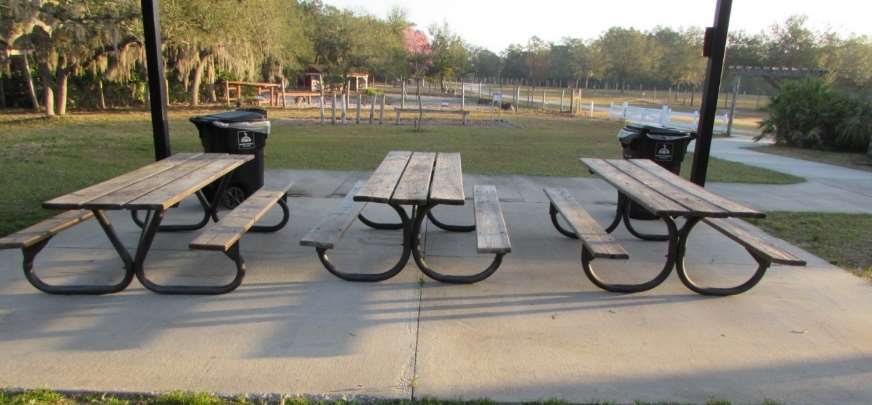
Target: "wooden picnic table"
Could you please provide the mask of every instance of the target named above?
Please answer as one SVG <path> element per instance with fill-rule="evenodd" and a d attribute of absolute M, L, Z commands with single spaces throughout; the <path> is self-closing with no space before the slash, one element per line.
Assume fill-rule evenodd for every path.
<path fill-rule="evenodd" d="M 507 229 L 494 186 L 479 185 L 474 188 L 474 206 L 476 223 L 472 225 L 452 225 L 439 221 L 431 211 L 438 205 L 464 205 L 466 200 L 463 184 L 460 153 L 449 153 L 390 151 L 365 183 L 358 183 L 348 194 L 345 201 L 335 209 L 301 241 L 302 245 L 315 247 L 322 262 L 330 272 L 343 279 L 350 281 L 380 281 L 393 277 L 403 269 L 411 256 L 422 271 L 435 280 L 448 283 L 470 283 L 482 280 L 494 273 L 501 263 L 502 257 L 511 250 Z M 388 270 L 380 273 L 352 273 L 340 271 L 329 260 L 325 251 L 334 248 L 336 243 L 350 226 L 355 218 L 370 227 L 381 230 L 403 230 L 403 251 L 398 262 Z M 491 253 L 496 256 L 485 270 L 473 275 L 449 275 L 440 273 L 426 262 L 421 240 L 422 223 L 428 218 L 437 227 L 450 232 L 476 232 L 478 253 Z M 400 218 L 399 223 L 380 223 L 369 219 L 361 213 L 365 204 L 359 203 L 385 204 L 394 209 Z M 406 206 L 411 207 L 411 216 L 406 211 Z"/>
<path fill-rule="evenodd" d="M 648 290 L 662 283 L 675 267 L 684 284 L 693 291 L 708 295 L 731 295 L 746 291 L 758 283 L 770 264 L 805 265 L 793 253 L 781 250 L 773 239 L 738 218 L 763 218 L 765 213 L 713 193 L 669 171 L 650 160 L 640 159 L 625 160 L 581 158 L 582 162 L 594 173 L 616 188 L 618 192 L 617 208 L 613 222 L 603 230 L 564 189 L 545 189 L 551 203 L 550 213 L 553 225 L 564 235 L 583 240 L 582 266 L 591 281 L 601 288 L 615 292 L 636 292 Z M 688 273 L 684 261 L 687 241 L 691 232 L 699 222 L 704 222 L 745 247 L 758 264 L 757 270 L 749 280 L 737 286 L 722 288 L 700 286 Z M 622 222 L 631 234 L 643 240 L 668 242 L 666 263 L 653 279 L 639 284 L 611 284 L 602 280 L 591 267 L 590 262 L 597 258 L 626 259 L 629 255 L 610 235 Z M 630 222 L 630 200 L 664 221 L 668 230 L 666 235 L 652 235 L 637 231 Z M 573 229 L 566 229 L 557 219 L 559 213 Z M 679 228 L 675 221 L 679 219 L 685 220 Z"/>
<path fill-rule="evenodd" d="M 52 286 L 43 282 L 34 274 L 25 270 L 31 283 L 43 291 L 60 294 L 103 294 L 124 291 L 135 275 L 145 287 L 158 293 L 204 293 L 215 287 L 203 286 L 168 286 L 156 284 L 147 278 L 144 267 L 144 262 L 157 232 L 192 230 L 203 228 L 210 220 L 218 221 L 217 213 L 218 201 L 230 180 L 233 170 L 252 159 L 254 155 L 238 155 L 203 153 L 180 153 L 100 183 L 44 202 L 43 206 L 48 209 L 71 210 L 70 213 L 95 217 L 124 263 L 125 274 L 121 281 L 112 285 L 92 285 Z M 136 250 L 131 253 L 121 243 L 105 213 L 106 210 L 128 210 L 142 229 Z M 190 224 L 161 225 L 166 210 L 195 194 L 203 209 L 203 217 L 198 223 Z M 25 250 L 25 262 L 29 261 L 31 269 L 34 256 L 49 242 L 47 238 Z M 216 193 L 210 202 L 201 190 L 214 182 L 218 183 Z M 138 211 L 146 211 L 146 220 L 140 221 L 137 216 Z"/>

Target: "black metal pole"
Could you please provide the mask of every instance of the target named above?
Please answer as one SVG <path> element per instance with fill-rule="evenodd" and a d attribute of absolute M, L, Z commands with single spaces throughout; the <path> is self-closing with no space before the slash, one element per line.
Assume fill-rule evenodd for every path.
<path fill-rule="evenodd" d="M 703 90 L 702 103 L 697 132 L 691 176 L 691 181 L 701 186 L 705 185 L 714 124 L 717 109 L 718 97 L 722 76 L 727 42 L 732 0 L 718 0 L 717 2 L 714 26 L 706 29 L 704 49 L 704 56 L 708 57 L 705 86 Z"/>
<path fill-rule="evenodd" d="M 167 115 L 166 111 L 167 101 L 167 95 L 164 85 L 165 79 L 161 49 L 161 41 L 159 11 L 159 0 L 141 0 L 141 5 L 144 31 L 149 90 L 149 96 L 152 119 L 155 159 L 160 160 L 171 155 Z"/>

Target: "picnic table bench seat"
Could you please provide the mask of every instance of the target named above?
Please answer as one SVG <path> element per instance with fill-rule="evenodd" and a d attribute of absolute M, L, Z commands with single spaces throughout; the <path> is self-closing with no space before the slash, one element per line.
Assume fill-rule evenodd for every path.
<path fill-rule="evenodd" d="M 32 285 L 43 292 L 54 294 L 72 294 L 86 290 L 95 289 L 105 293 L 113 292 L 118 286 L 105 287 L 89 286 L 63 287 L 53 286 L 42 281 L 35 273 L 33 268 L 35 257 L 55 235 L 69 228 L 94 218 L 95 214 L 89 210 L 82 210 L 74 209 L 66 211 L 28 227 L 18 232 L 0 238 L 0 250 L 9 249 L 21 249 L 23 257 L 23 268 L 25 276 Z M 132 273 L 127 272 L 127 277 L 121 283 L 129 282 L 128 277 L 132 279 Z M 101 211 L 99 215 L 105 215 Z"/>
<path fill-rule="evenodd" d="M 218 294 L 233 291 L 240 285 L 245 274 L 245 265 L 239 250 L 239 245 L 242 235 L 250 231 L 265 232 L 273 232 L 282 228 L 288 221 L 287 193 L 292 184 L 277 188 L 265 186 L 258 190 L 216 223 L 210 225 L 189 244 L 189 249 L 198 250 L 220 251 L 233 260 L 237 268 L 237 274 L 233 281 L 223 286 L 212 287 L 208 286 L 198 287 L 188 293 L 199 294 Z M 276 204 L 280 205 L 283 211 L 283 218 L 277 225 L 263 226 L 255 226 Z M 193 287 L 187 286 L 189 290 Z"/>
<path fill-rule="evenodd" d="M 553 225 L 561 233 L 567 237 L 580 240 L 584 248 L 592 256 L 596 258 L 623 259 L 628 259 L 629 255 L 623 247 L 607 232 L 592 217 L 571 194 L 566 188 L 545 188 L 544 191 L 550 202 L 550 214 Z M 567 230 L 559 223 L 557 213 L 565 219 L 571 230 Z"/>
<path fill-rule="evenodd" d="M 93 218 L 95 214 L 88 210 L 68 210 L 15 233 L 0 238 L 0 249 L 29 248 L 41 242 L 46 241 L 64 230 Z"/>

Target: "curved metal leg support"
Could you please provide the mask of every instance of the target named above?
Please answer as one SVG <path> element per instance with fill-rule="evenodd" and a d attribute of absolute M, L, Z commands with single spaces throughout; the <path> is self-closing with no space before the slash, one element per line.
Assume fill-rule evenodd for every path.
<path fill-rule="evenodd" d="M 67 295 L 100 295 L 120 292 L 127 288 L 134 278 L 133 262 L 126 249 L 117 237 L 108 219 L 102 211 L 94 211 L 95 216 L 122 260 L 123 264 L 124 275 L 118 283 L 110 285 L 78 285 L 58 286 L 49 284 L 40 279 L 34 270 L 34 262 L 36 257 L 44 248 L 53 237 L 47 238 L 34 245 L 22 249 L 23 257 L 23 269 L 26 279 L 37 289 L 48 294 Z"/>
<path fill-rule="evenodd" d="M 481 281 L 489 277 L 498 269 L 501 264 L 504 253 L 497 253 L 488 267 L 478 273 L 470 275 L 449 275 L 438 272 L 426 262 L 421 244 L 421 229 L 424 218 L 430 217 L 428 214 L 434 205 L 427 205 L 420 208 L 415 218 L 412 228 L 412 251 L 414 259 L 416 263 L 423 273 L 432 279 L 443 283 L 454 284 L 469 284 Z"/>
<path fill-rule="evenodd" d="M 427 218 L 437 227 L 443 230 L 450 232 L 472 232 L 476 230 L 476 225 L 453 225 L 444 223 L 438 220 L 433 213 L 432 210 L 427 210 Z"/>
<path fill-rule="evenodd" d="M 646 282 L 637 284 L 614 284 L 608 283 L 600 279 L 591 265 L 595 258 L 588 252 L 586 248 L 582 247 L 581 261 L 582 269 L 589 279 L 597 286 L 607 291 L 618 293 L 633 293 L 640 292 L 652 289 L 656 287 L 666 280 L 675 264 L 678 251 L 678 230 L 673 219 L 668 217 L 661 217 L 666 222 L 669 232 L 669 244 L 665 263 L 661 271 L 652 279 Z"/>
<path fill-rule="evenodd" d="M 565 236 L 572 239 L 578 239 L 578 235 L 574 232 L 564 228 L 559 224 L 558 217 L 559 212 L 556 208 L 552 202 L 549 207 L 549 213 L 552 223 L 556 230 Z"/>
<path fill-rule="evenodd" d="M 648 241 L 667 241 L 671 238 L 669 234 L 664 235 L 660 234 L 647 234 L 639 232 L 634 228 L 631 222 L 631 218 L 629 216 L 629 203 L 625 206 L 627 207 L 622 214 L 624 224 L 628 231 L 634 236 L 640 239 Z"/>
<path fill-rule="evenodd" d="M 403 229 L 404 225 L 402 221 L 399 223 L 382 223 L 373 221 L 364 216 L 362 212 L 358 214 L 358 218 L 362 223 L 371 228 L 379 230 L 398 230 Z M 403 211 L 404 215 L 405 213 L 404 209 Z"/>
<path fill-rule="evenodd" d="M 690 232 L 694 226 L 699 222 L 699 218 L 689 219 L 687 224 L 682 228 L 679 238 L 679 244 L 676 265 L 676 270 L 680 279 L 685 286 L 698 294 L 710 296 L 726 296 L 739 294 L 749 290 L 759 283 L 772 263 L 766 259 L 747 249 L 748 253 L 754 258 L 758 265 L 757 269 L 751 277 L 746 281 L 734 287 L 705 287 L 696 282 L 688 273 L 685 261 L 686 245 Z"/>
<path fill-rule="evenodd" d="M 137 278 L 144 287 L 158 294 L 177 295 L 214 295 L 227 293 L 236 289 L 241 283 L 245 274 L 245 267 L 244 262 L 239 253 L 239 243 L 234 244 L 225 254 L 236 264 L 236 274 L 233 280 L 225 285 L 213 286 L 164 285 L 159 284 L 148 279 L 144 269 L 144 261 L 155 235 L 160 227 L 160 223 L 163 217 L 164 211 L 157 211 L 152 215 L 150 220 L 147 224 L 139 244 L 134 262 L 135 273 Z"/>
<path fill-rule="evenodd" d="M 406 265 L 411 255 L 411 227 L 410 220 L 404 209 L 400 205 L 390 205 L 398 213 L 402 221 L 400 229 L 403 229 L 403 250 L 400 258 L 389 270 L 379 273 L 354 273 L 344 272 L 338 269 L 330 260 L 326 253 L 327 249 L 321 248 L 315 248 L 320 261 L 329 272 L 343 280 L 355 282 L 375 282 L 387 280 L 397 275 Z"/>
<path fill-rule="evenodd" d="M 283 214 L 282 218 L 278 224 L 274 225 L 255 225 L 250 228 L 249 232 L 266 233 L 276 232 L 284 227 L 289 221 L 290 213 L 289 208 L 287 202 L 287 194 L 278 201 L 278 205 L 281 207 Z"/>
<path fill-rule="evenodd" d="M 627 204 L 626 199 L 623 195 L 619 193 L 618 195 L 617 208 L 616 206 L 615 216 L 612 222 L 605 230 L 608 233 L 612 233 L 619 226 L 623 219 L 623 213 Z"/>

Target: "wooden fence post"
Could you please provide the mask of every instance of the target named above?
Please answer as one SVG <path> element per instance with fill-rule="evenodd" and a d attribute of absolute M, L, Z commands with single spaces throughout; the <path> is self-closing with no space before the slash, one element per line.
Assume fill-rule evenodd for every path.
<path fill-rule="evenodd" d="M 356 111 L 356 115 L 355 122 L 356 124 L 360 124 L 361 107 L 362 101 L 362 93 L 358 92 L 357 102 Z"/>
<path fill-rule="evenodd" d="M 341 123 L 344 124 L 347 122 L 347 105 L 348 97 L 347 93 L 343 92 L 341 95 Z"/>
<path fill-rule="evenodd" d="M 460 81 L 461 91 L 461 110 L 465 110 L 465 87 L 462 77 Z"/>
<path fill-rule="evenodd" d="M 542 96 L 542 111 L 546 111 L 546 87 L 543 87 Z"/>
<path fill-rule="evenodd" d="M 384 121 L 384 114 L 385 104 L 386 94 L 384 94 L 383 93 L 380 107 L 379 118 L 379 125 L 383 125 Z"/>
<path fill-rule="evenodd" d="M 336 112 L 336 95 L 335 90 L 332 94 L 332 103 L 331 107 L 332 111 L 332 115 L 331 124 L 335 125 L 337 121 Z"/>
<path fill-rule="evenodd" d="M 590 104 L 590 112 L 589 116 L 592 120 L 594 113 L 595 105 L 593 101 L 591 101 Z"/>
<path fill-rule="evenodd" d="M 401 109 L 405 108 L 406 98 L 406 82 L 405 77 L 402 78 L 401 89 L 401 102 L 400 107 Z"/>
<path fill-rule="evenodd" d="M 324 116 L 324 110 L 326 101 L 325 98 L 325 94 L 323 86 L 319 86 L 320 88 L 320 102 L 319 100 L 320 108 L 320 123 L 323 124 L 325 119 Z"/>
<path fill-rule="evenodd" d="M 565 87 L 561 92 L 560 104 L 559 111 L 561 114 L 563 111 L 565 94 Z"/>
<path fill-rule="evenodd" d="M 377 95 L 373 94 L 370 99 L 369 125 L 373 124 L 375 107 L 376 102 L 377 98 Z"/>

